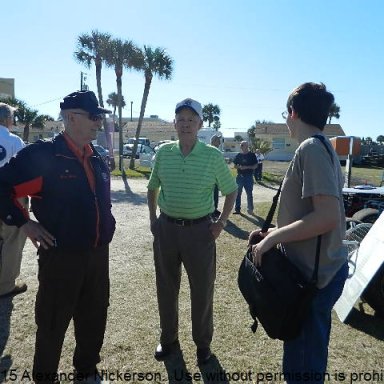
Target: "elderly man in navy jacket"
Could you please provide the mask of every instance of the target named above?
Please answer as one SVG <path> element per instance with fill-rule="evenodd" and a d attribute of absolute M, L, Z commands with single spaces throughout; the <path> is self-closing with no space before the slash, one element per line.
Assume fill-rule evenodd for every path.
<path fill-rule="evenodd" d="M 104 114 L 111 112 L 100 107 L 94 93 L 89 91 L 80 91 L 66 96 L 60 105 L 65 131 L 49 141 L 39 141 L 24 148 L 10 162 L 0 169 L 0 217 L 6 224 L 19 226 L 38 248 L 39 264 L 39 286 L 36 299 L 35 316 L 37 327 L 33 374 L 35 383 L 54 383 L 57 379 L 57 372 L 62 345 L 69 322 L 73 318 L 76 342 L 73 361 L 77 376 L 75 383 L 101 383 L 96 366 L 100 359 L 99 355 L 103 342 L 109 302 L 109 244 L 114 234 L 115 222 L 111 212 L 110 189 L 110 177 L 108 168 L 91 144 L 100 128 Z M 31 205 L 36 221 L 29 218 L 28 213 L 16 201 L 16 197 L 31 196 Z"/>

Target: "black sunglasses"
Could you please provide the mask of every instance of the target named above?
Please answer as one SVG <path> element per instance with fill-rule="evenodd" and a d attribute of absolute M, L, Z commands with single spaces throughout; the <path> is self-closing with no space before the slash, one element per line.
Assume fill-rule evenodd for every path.
<path fill-rule="evenodd" d="M 94 122 L 103 120 L 104 116 L 103 114 L 97 114 L 87 113 L 75 112 L 71 112 L 75 114 L 87 116 L 89 120 L 94 121 Z"/>

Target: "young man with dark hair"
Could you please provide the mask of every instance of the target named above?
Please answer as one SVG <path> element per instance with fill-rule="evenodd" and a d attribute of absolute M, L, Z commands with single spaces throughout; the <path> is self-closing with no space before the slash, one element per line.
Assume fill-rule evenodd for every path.
<path fill-rule="evenodd" d="M 306 83 L 296 88 L 288 97 L 287 110 L 283 113 L 290 135 L 298 141 L 299 145 L 289 166 L 283 182 L 276 227 L 263 234 L 264 239 L 252 247 L 255 263 L 259 265 L 265 252 L 277 244 L 283 243 L 288 258 L 298 267 L 309 280 L 313 272 L 316 252 L 317 238 L 321 234 L 320 261 L 318 275 L 318 291 L 314 299 L 300 335 L 296 339 L 284 342 L 283 370 L 287 384 L 301 383 L 304 377 L 309 377 L 308 383 L 323 383 L 326 376 L 328 348 L 331 326 L 331 312 L 335 303 L 340 296 L 348 273 L 347 250 L 342 242 L 345 236 L 345 218 L 342 195 L 343 177 L 338 159 L 328 139 L 322 134 L 334 97 L 326 88 L 324 84 Z M 260 231 L 253 231 L 251 236 Z"/>

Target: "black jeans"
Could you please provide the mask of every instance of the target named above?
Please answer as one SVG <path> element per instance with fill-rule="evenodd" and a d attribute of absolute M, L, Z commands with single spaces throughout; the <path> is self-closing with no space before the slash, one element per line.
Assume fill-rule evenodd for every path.
<path fill-rule="evenodd" d="M 76 344 L 73 360 L 73 364 L 77 372 L 85 374 L 93 374 L 100 359 L 99 353 L 102 347 L 107 317 L 107 310 L 109 303 L 109 250 L 108 245 L 82 251 L 70 251 L 53 248 L 49 250 L 39 250 L 39 285 L 35 308 L 35 319 L 37 326 L 35 351 L 33 373 L 36 383 L 51 383 L 57 371 L 65 334 L 71 319 L 73 318 Z"/>

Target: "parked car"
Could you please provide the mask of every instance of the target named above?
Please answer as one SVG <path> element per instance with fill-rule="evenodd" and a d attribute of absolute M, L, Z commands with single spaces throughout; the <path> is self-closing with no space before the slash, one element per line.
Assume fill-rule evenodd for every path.
<path fill-rule="evenodd" d="M 152 148 L 146 145 L 140 144 L 138 144 L 135 158 L 138 159 L 139 159 L 141 154 L 147 154 L 151 155 L 151 158 L 153 156 L 155 152 L 154 151 Z M 123 149 L 123 157 L 128 157 L 129 159 L 132 155 L 134 144 L 124 144 Z"/>
<path fill-rule="evenodd" d="M 100 145 L 96 144 L 93 145 L 93 146 L 100 155 L 104 161 L 105 161 L 108 166 L 109 164 L 109 151 Z"/>
<path fill-rule="evenodd" d="M 150 146 L 150 140 L 148 138 L 144 137 L 139 137 L 138 141 L 138 145 L 139 144 Z M 135 138 L 129 138 L 127 142 L 127 144 L 134 144 L 136 140 Z"/>

